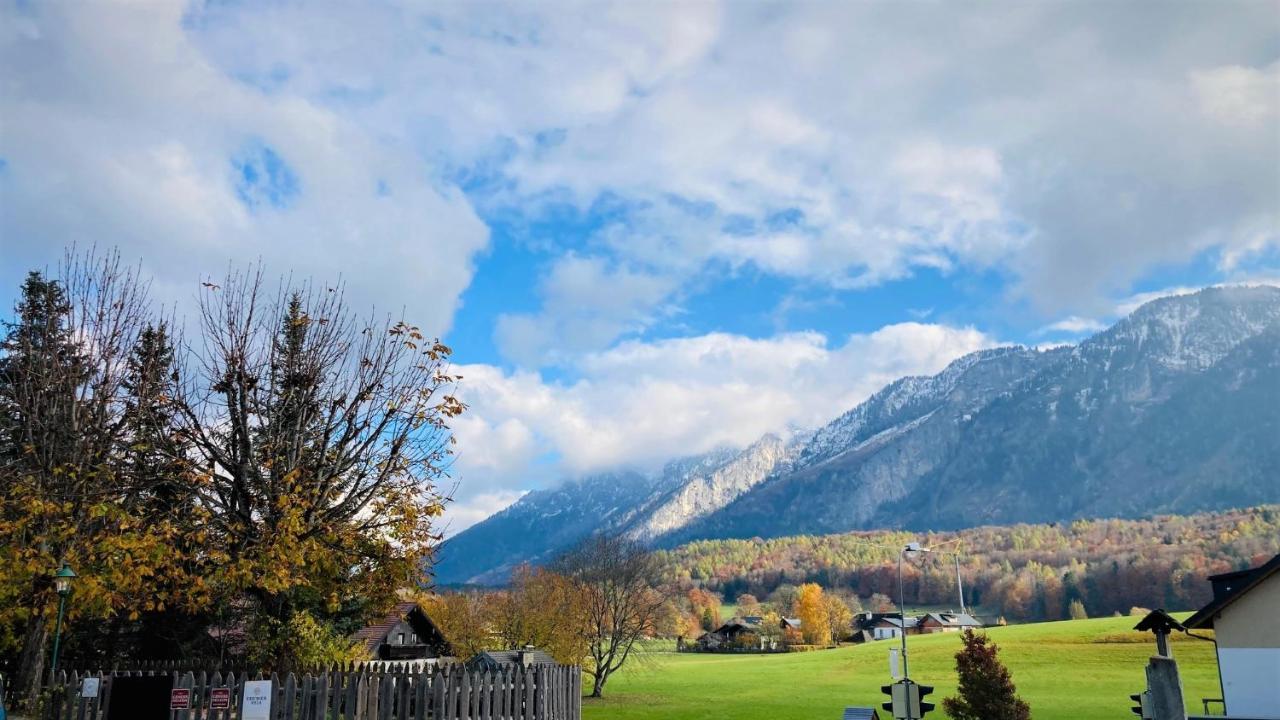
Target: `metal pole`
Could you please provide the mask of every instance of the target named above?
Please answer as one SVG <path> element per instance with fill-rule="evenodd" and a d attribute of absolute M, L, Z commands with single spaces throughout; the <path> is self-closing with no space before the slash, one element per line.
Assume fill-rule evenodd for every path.
<path fill-rule="evenodd" d="M 902 548 L 899 553 L 898 573 L 899 597 L 901 648 L 903 671 L 903 683 L 910 683 L 907 654 L 907 632 L 905 610 L 903 574 L 903 560 L 906 549 Z M 908 698 L 906 711 L 908 720 L 912 719 L 912 712 L 910 706 L 910 699 Z"/>
<path fill-rule="evenodd" d="M 909 679 L 907 652 L 906 625 L 905 618 L 905 609 L 903 583 L 903 557 L 906 551 L 900 550 L 899 554 L 898 573 L 899 595 L 901 649 L 903 665 L 903 675 L 904 679 Z"/>
<path fill-rule="evenodd" d="M 958 592 L 961 611 L 962 614 L 967 614 L 965 607 L 958 554 L 958 553 L 953 555 L 955 562 Z"/>
<path fill-rule="evenodd" d="M 59 592 L 59 608 L 55 628 L 55 633 L 52 659 L 50 683 L 55 680 L 60 644 L 60 634 L 65 605 L 66 595 Z"/>

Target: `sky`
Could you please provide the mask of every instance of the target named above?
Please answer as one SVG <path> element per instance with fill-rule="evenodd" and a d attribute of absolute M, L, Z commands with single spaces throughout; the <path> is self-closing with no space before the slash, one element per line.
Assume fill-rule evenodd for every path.
<path fill-rule="evenodd" d="M 960 355 L 992 345 L 1071 343 L 1111 323 L 1141 301 L 1183 288 L 1280 278 L 1280 6 L 1273 2 L 667 2 L 170 2 L 5 2 L 0 11 L 0 302 L 9 308 L 25 271 L 54 264 L 68 243 L 118 248 L 153 278 L 152 296 L 183 311 L 193 305 L 200 282 L 259 259 L 272 272 L 345 281 L 351 302 L 405 315 L 452 346 L 468 411 L 454 426 L 458 446 L 447 532 L 456 532 L 535 489 L 617 466 L 651 470 L 666 460 L 825 423 L 899 375 L 934 373 Z"/>

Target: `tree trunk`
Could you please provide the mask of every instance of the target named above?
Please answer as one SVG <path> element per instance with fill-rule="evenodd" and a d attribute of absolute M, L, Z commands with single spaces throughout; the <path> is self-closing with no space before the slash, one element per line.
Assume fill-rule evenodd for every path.
<path fill-rule="evenodd" d="M 593 672 L 593 687 L 590 697 L 594 698 L 598 698 L 602 697 L 603 690 L 607 677 L 607 673 L 602 670 L 598 669 Z"/>
<path fill-rule="evenodd" d="M 16 689 L 16 695 L 20 702 L 26 701 L 29 706 L 34 706 L 34 702 L 41 688 L 41 682 L 46 663 L 46 650 L 50 633 L 47 619 L 43 613 L 37 612 L 28 622 L 18 666 Z"/>

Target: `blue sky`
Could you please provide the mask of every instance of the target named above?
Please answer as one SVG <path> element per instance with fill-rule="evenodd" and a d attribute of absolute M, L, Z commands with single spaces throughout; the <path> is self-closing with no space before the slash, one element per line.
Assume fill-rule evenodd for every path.
<path fill-rule="evenodd" d="M 935 372 L 960 354 L 997 344 L 1071 342 L 1114 320 L 1141 299 L 1213 283 L 1280 278 L 1280 10 L 1269 2 L 1091 3 L 435 3 L 157 2 L 141 4 L 5 3 L 1 18 L 0 299 L 8 305 L 22 272 L 54 263 L 67 242 L 118 247 L 154 278 L 156 299 L 186 309 L 202 280 L 259 258 L 273 271 L 345 280 L 352 301 L 404 313 L 455 347 L 471 411 L 459 422 L 454 531 L 535 488 L 617 465 L 649 468 L 669 458 L 824 422 L 902 374 Z"/>

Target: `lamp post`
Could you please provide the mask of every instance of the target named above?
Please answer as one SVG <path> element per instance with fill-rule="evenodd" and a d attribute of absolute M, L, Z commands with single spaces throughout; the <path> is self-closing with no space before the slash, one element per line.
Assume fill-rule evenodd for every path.
<path fill-rule="evenodd" d="M 903 678 L 909 680 L 909 670 L 907 654 L 907 632 L 905 612 L 903 573 L 903 559 L 908 556 L 914 559 L 918 554 L 929 551 L 915 542 L 911 542 L 902 548 L 899 554 L 898 573 L 901 647 Z"/>
<path fill-rule="evenodd" d="M 71 591 L 72 582 L 77 576 L 68 563 L 64 561 L 61 568 L 54 575 L 55 590 L 59 596 L 59 606 L 55 630 L 51 669 L 51 678 L 56 675 L 56 671 L 60 646 L 60 635 L 66 600 Z"/>

